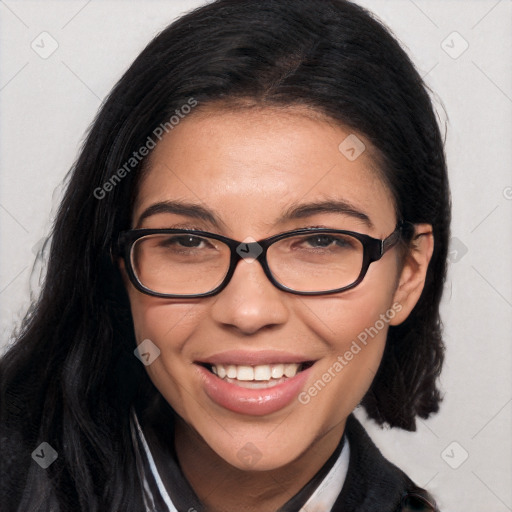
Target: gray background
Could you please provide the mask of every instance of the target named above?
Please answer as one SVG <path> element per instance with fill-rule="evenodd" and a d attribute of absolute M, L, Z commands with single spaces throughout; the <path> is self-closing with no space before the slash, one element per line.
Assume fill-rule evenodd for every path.
<path fill-rule="evenodd" d="M 512 511 L 511 431 L 512 399 L 511 371 L 512 293 L 511 251 L 512 239 L 512 142 L 512 1 L 400 0 L 365 0 L 358 2 L 374 11 L 398 36 L 433 92 L 441 123 L 448 122 L 446 145 L 453 200 L 453 233 L 450 269 L 442 308 L 448 357 L 441 381 L 445 396 L 440 413 L 427 421 L 419 421 L 417 433 L 380 430 L 367 421 L 367 428 L 385 455 L 401 467 L 421 486 L 427 486 L 436 496 L 444 512 Z M 12 328 L 18 324 L 29 301 L 29 286 L 37 293 L 38 271 L 30 277 L 35 255 L 51 225 L 52 216 L 62 193 L 61 182 L 77 155 L 85 133 L 106 94 L 144 46 L 176 16 L 204 2 L 196 0 L 138 1 L 6 1 L 0 1 L 0 98 L 1 102 L 0 177 L 0 349 L 8 345 Z"/>

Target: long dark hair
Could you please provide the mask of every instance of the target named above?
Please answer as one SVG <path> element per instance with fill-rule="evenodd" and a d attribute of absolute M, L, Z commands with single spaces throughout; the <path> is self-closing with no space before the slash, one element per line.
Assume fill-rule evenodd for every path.
<path fill-rule="evenodd" d="M 9 448 L 2 456 L 6 468 L 1 500 L 17 510 L 82 510 L 89 512 L 104 510 L 142 511 L 129 430 L 129 408 L 154 392 L 142 364 L 132 355 L 136 345 L 126 292 L 110 251 L 119 231 L 130 227 L 130 213 L 144 161 L 132 165 L 133 152 L 146 144 L 160 125 L 172 130 L 171 118 L 196 101 L 198 109 L 214 101 L 224 101 L 227 109 L 245 102 L 260 106 L 306 105 L 365 135 L 379 151 L 381 169 L 394 196 L 399 215 L 410 222 L 433 224 L 435 247 L 422 296 L 406 322 L 390 329 L 382 364 L 363 403 L 369 416 L 379 423 L 414 431 L 416 416 L 425 418 L 437 410 L 440 398 L 436 383 L 444 359 L 439 306 L 445 278 L 450 218 L 450 201 L 443 143 L 427 89 L 408 57 L 387 29 L 366 10 L 345 0 L 219 0 L 187 14 L 159 34 L 141 53 L 114 88 L 98 113 L 72 171 L 53 229 L 46 276 L 40 297 L 27 314 L 16 341 L 0 362 L 2 439 Z M 44 472 L 31 459 L 30 454 L 44 440 L 58 452 L 58 459 Z"/>

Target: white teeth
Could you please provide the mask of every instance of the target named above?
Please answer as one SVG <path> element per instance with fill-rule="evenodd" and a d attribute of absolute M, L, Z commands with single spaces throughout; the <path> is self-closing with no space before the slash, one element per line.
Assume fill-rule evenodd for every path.
<path fill-rule="evenodd" d="M 237 378 L 237 367 L 234 365 L 228 365 L 226 369 L 226 373 L 228 378 Z"/>
<path fill-rule="evenodd" d="M 220 378 L 236 379 L 240 381 L 268 381 L 271 379 L 280 379 L 284 376 L 289 378 L 293 377 L 297 374 L 301 364 L 297 363 L 289 363 L 285 364 L 279 363 L 277 364 L 252 366 L 248 365 L 224 365 L 220 364 L 212 365 L 212 372 Z"/>
<path fill-rule="evenodd" d="M 271 366 L 271 374 L 272 378 L 276 379 L 281 378 L 284 374 L 284 365 L 282 364 L 276 364 Z"/>
<path fill-rule="evenodd" d="M 237 380 L 246 381 L 250 381 L 254 380 L 254 371 L 253 367 L 249 366 L 238 366 L 236 376 Z"/>
<path fill-rule="evenodd" d="M 287 377 L 292 377 L 296 375 L 298 368 L 299 365 L 298 364 L 290 363 L 291 364 L 286 364 L 284 367 L 284 375 Z"/>
<path fill-rule="evenodd" d="M 254 380 L 259 381 L 269 380 L 271 377 L 271 369 L 269 365 L 259 365 L 255 367 L 254 368 Z"/>

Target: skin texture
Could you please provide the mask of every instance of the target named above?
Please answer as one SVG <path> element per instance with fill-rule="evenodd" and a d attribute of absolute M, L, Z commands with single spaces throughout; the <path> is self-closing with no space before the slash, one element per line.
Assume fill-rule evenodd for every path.
<path fill-rule="evenodd" d="M 150 338 L 162 353 L 146 370 L 154 384 L 183 420 L 177 423 L 175 441 L 180 465 L 196 493 L 211 511 L 271 511 L 283 504 L 314 476 L 340 442 L 347 417 L 365 395 L 379 366 L 385 344 L 388 324 L 315 396 L 306 405 L 295 400 L 283 409 L 269 415 L 251 416 L 230 412 L 210 400 L 203 390 L 194 362 L 227 350 L 285 350 L 316 361 L 305 389 L 310 387 L 350 348 L 352 341 L 390 309 L 396 310 L 391 325 L 403 322 L 420 296 L 433 247 L 430 225 L 416 225 L 416 233 L 420 235 L 401 269 L 397 247 L 387 252 L 381 260 L 372 264 L 362 284 L 345 293 L 321 296 L 294 296 L 271 285 L 258 262 L 240 261 L 229 285 L 217 296 L 195 299 L 161 299 L 139 293 L 126 278 L 137 342 Z M 133 212 L 133 227 L 156 228 L 195 228 L 218 233 L 240 241 L 250 236 L 257 240 L 285 231 L 312 226 L 352 230 L 383 239 L 393 231 L 397 221 L 392 196 L 376 170 L 370 143 L 360 134 L 368 149 L 354 161 L 349 161 L 337 148 L 351 131 L 300 107 L 282 109 L 260 108 L 234 111 L 211 108 L 191 114 L 163 138 L 149 156 L 148 170 L 140 186 Z M 355 217 L 337 213 L 322 213 L 278 225 L 274 221 L 291 205 L 329 198 L 344 199 L 369 216 L 372 226 Z M 152 215 L 139 224 L 140 214 L 155 202 L 178 199 L 197 203 L 215 212 L 222 222 L 220 230 L 204 221 L 167 213 Z M 250 468 L 236 455 L 249 442 L 258 449 L 261 458 Z"/>

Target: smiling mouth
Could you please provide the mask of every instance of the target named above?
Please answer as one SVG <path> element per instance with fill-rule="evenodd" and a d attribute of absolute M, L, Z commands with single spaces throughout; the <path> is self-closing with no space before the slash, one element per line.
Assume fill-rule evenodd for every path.
<path fill-rule="evenodd" d="M 257 365 L 212 364 L 206 363 L 198 363 L 202 366 L 222 380 L 243 387 L 254 389 L 273 387 L 289 379 L 294 377 L 299 373 L 311 367 L 316 361 L 308 361 L 301 363 L 281 363 Z"/>

